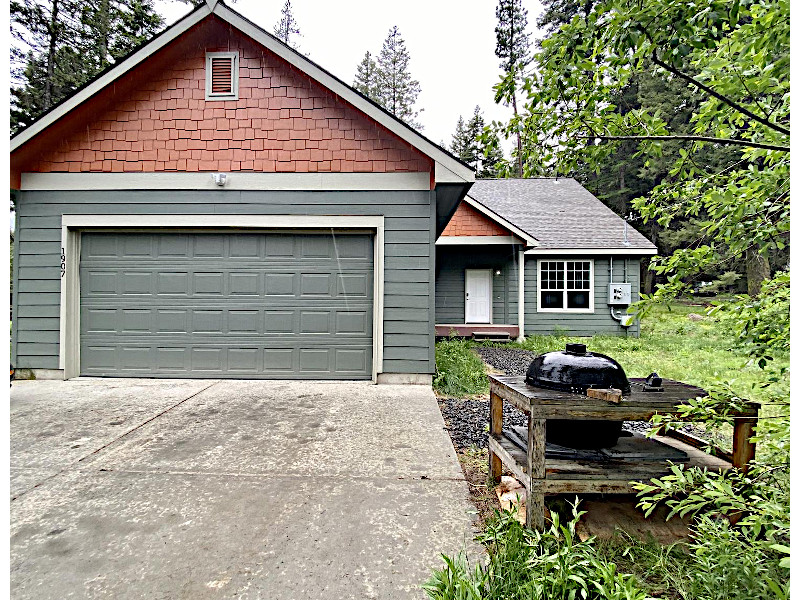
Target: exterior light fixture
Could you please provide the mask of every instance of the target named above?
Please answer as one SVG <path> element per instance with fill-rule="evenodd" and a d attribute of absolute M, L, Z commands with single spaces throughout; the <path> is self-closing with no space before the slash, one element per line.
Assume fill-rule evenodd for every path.
<path fill-rule="evenodd" d="M 501 271 L 500 269 L 496 269 L 494 273 L 496 277 L 501 275 Z"/>
<path fill-rule="evenodd" d="M 212 173 L 212 179 L 216 185 L 222 187 L 226 184 L 227 180 L 227 175 L 224 173 Z"/>

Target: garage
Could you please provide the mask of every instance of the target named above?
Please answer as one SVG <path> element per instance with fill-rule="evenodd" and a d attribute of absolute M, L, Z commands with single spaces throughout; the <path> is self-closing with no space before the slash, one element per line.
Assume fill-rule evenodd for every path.
<path fill-rule="evenodd" d="M 11 358 L 17 378 L 70 379 L 81 376 L 106 377 L 269 379 L 367 379 L 379 384 L 430 384 L 435 370 L 435 243 L 476 178 L 471 167 L 304 56 L 221 3 L 208 1 L 108 69 L 12 137 L 9 178 L 15 205 Z"/>
<path fill-rule="evenodd" d="M 363 231 L 311 231 L 297 232 L 164 230 L 128 232 L 110 231 L 83 231 L 80 242 L 80 374 L 88 376 L 333 379 L 367 379 L 372 378 L 374 257 L 373 235 Z"/>

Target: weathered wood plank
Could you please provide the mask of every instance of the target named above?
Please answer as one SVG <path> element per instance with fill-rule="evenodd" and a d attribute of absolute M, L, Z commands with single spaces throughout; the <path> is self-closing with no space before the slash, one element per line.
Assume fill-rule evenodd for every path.
<path fill-rule="evenodd" d="M 754 434 L 754 430 L 757 422 L 757 418 L 737 418 L 734 423 L 733 440 L 733 465 L 743 472 L 749 471 L 749 464 L 755 459 L 756 447 L 755 443 L 750 441 Z"/>
<path fill-rule="evenodd" d="M 503 400 L 497 395 L 490 392 L 490 434 L 498 437 L 502 435 L 503 415 Z M 499 483 L 502 472 L 502 463 L 501 459 L 497 454 L 493 453 L 490 445 L 489 456 L 489 472 L 491 480 L 495 483 Z"/>
<path fill-rule="evenodd" d="M 502 464 L 527 488 L 529 480 L 522 464 L 512 453 L 519 454 L 519 450 L 511 442 L 504 438 L 500 438 L 490 435 L 488 439 L 489 450 L 501 459 Z"/>
<path fill-rule="evenodd" d="M 545 513 L 543 484 L 546 476 L 545 463 L 546 429 L 546 421 L 542 419 L 533 419 L 529 413 L 528 422 L 527 451 L 527 470 L 531 478 L 528 490 L 528 496 L 526 504 L 527 512 L 526 516 L 529 526 L 538 530 L 543 530 Z"/>

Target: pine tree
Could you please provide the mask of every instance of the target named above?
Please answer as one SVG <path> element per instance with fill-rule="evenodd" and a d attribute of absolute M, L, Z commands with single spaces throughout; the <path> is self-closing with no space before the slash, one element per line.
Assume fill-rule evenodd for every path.
<path fill-rule="evenodd" d="M 273 30 L 276 37 L 288 45 L 297 48 L 297 44 L 292 41 L 293 35 L 301 36 L 300 31 L 296 20 L 293 15 L 291 5 L 291 0 L 286 0 L 281 12 L 281 20 L 275 25 Z"/>
<path fill-rule="evenodd" d="M 416 120 L 421 110 L 415 110 L 414 106 L 420 92 L 420 85 L 418 81 L 413 79 L 409 72 L 410 55 L 396 25 L 390 29 L 388 36 L 384 42 L 377 60 L 377 80 L 378 84 L 375 99 L 390 112 L 408 124 L 419 129 L 423 128 Z"/>
<path fill-rule="evenodd" d="M 463 161 L 475 168 L 477 178 L 491 178 L 497 176 L 497 165 L 502 159 L 502 154 L 496 134 L 485 130 L 485 122 L 479 106 L 476 106 L 472 117 L 466 124 L 460 115 L 450 148 L 453 153 Z"/>
<path fill-rule="evenodd" d="M 86 3 L 79 0 L 16 0 L 10 4 L 12 35 L 17 45 L 12 50 L 11 130 L 18 131 L 91 79 L 99 72 L 154 35 L 163 25 L 163 19 L 155 10 L 153 0 L 101 0 L 95 3 Z"/>
<path fill-rule="evenodd" d="M 370 52 L 367 51 L 362 62 L 358 65 L 353 85 L 355 89 L 371 99 L 378 101 L 378 67 Z"/>
<path fill-rule="evenodd" d="M 579 15 L 584 18 L 591 12 L 596 0 L 546 0 L 542 3 L 544 9 L 537 19 L 537 27 L 548 35 L 558 31 L 562 25 L 570 22 L 575 15 Z"/>
<path fill-rule="evenodd" d="M 12 38 L 16 41 L 12 49 L 11 127 L 13 132 L 27 125 L 39 114 L 49 109 L 68 93 L 76 83 L 62 78 L 62 67 L 68 59 L 79 61 L 82 57 L 80 51 L 74 52 L 80 45 L 81 26 L 79 16 L 79 4 L 73 0 L 53 0 L 45 4 L 32 0 L 19 0 L 11 3 L 10 8 Z"/>
<path fill-rule="evenodd" d="M 525 69 L 530 61 L 530 44 L 529 35 L 526 31 L 527 25 L 527 10 L 522 7 L 521 0 L 499 0 L 496 9 L 497 25 L 495 29 L 496 37 L 496 45 L 495 54 L 501 60 L 500 65 L 504 73 L 504 78 L 510 82 L 510 99 L 513 109 L 514 119 L 518 119 L 517 92 L 518 83 L 524 75 Z M 517 129 L 517 174 L 521 177 L 523 173 L 522 164 L 522 148 L 521 133 Z"/>

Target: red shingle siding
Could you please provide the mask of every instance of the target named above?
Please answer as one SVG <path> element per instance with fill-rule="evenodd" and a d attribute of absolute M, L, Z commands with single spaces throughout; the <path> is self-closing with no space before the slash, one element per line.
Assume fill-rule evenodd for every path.
<path fill-rule="evenodd" d="M 431 159 L 265 48 L 211 17 L 127 74 L 45 132 L 23 148 L 16 162 L 20 171 L 57 172 L 249 171 L 271 172 L 432 172 Z M 205 52 L 223 50 L 240 52 L 239 100 L 205 101 Z"/>
<path fill-rule="evenodd" d="M 488 218 L 466 203 L 462 202 L 459 206 L 441 236 L 508 236 L 512 234 L 509 231 Z"/>

